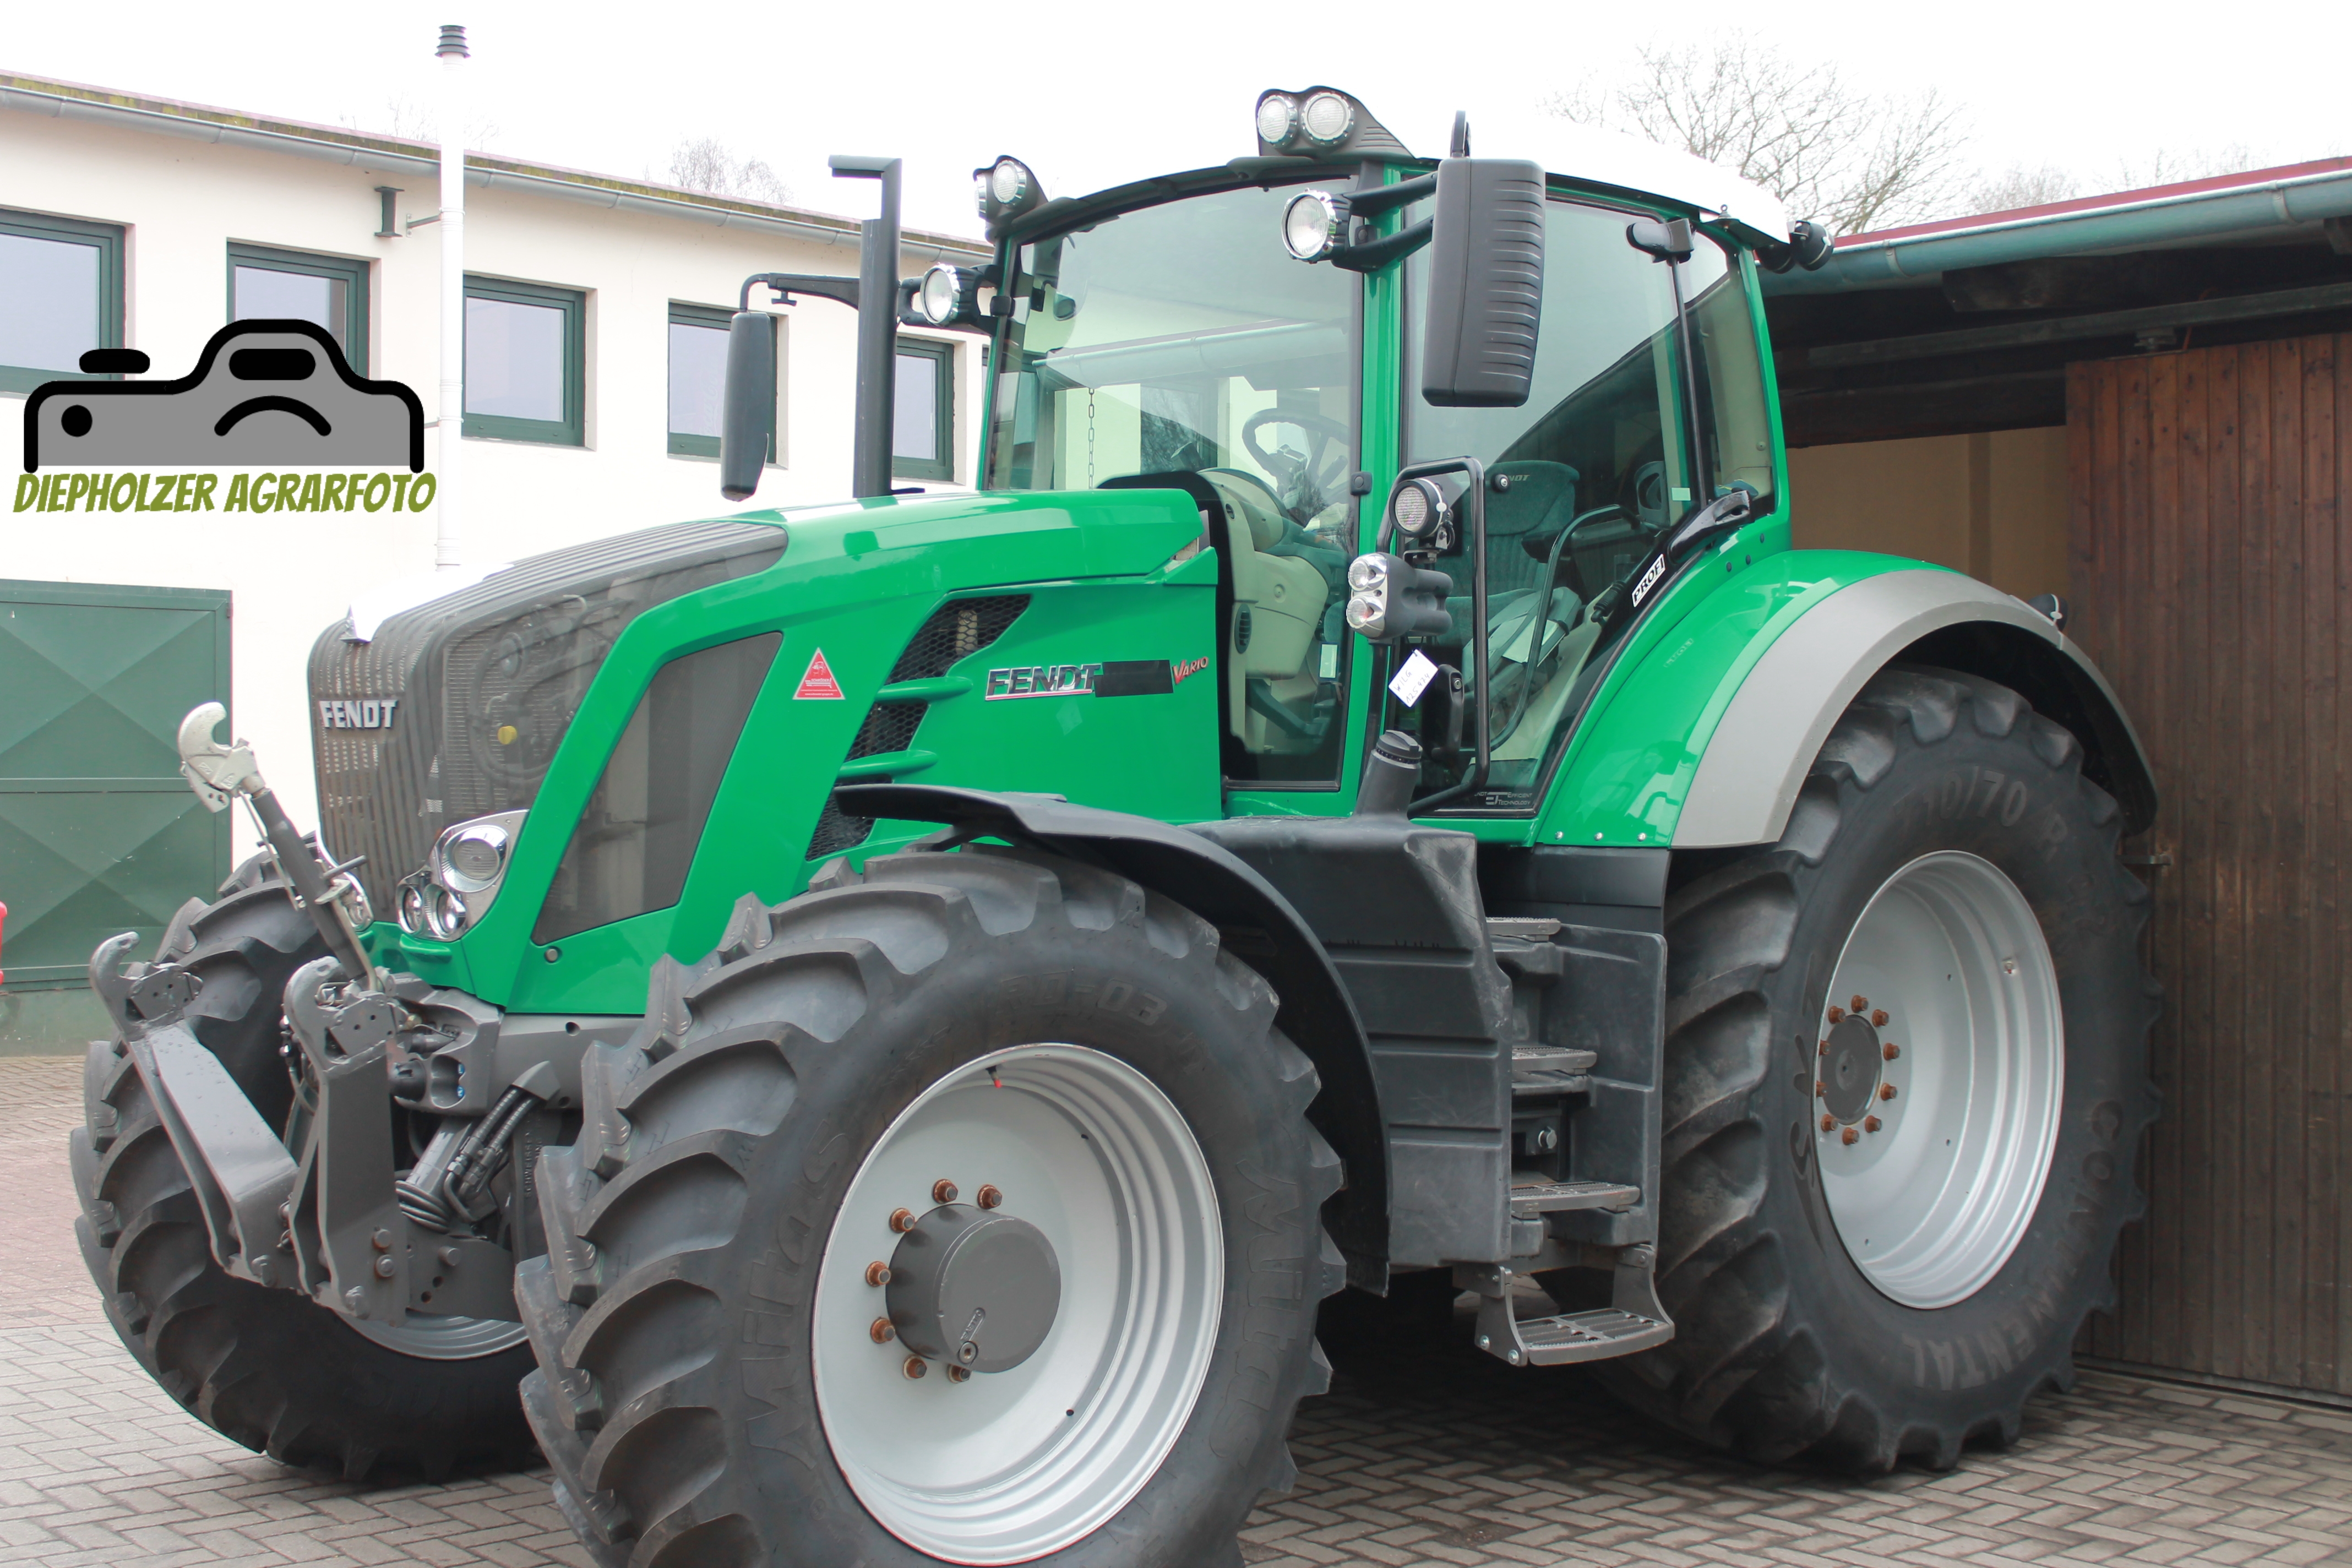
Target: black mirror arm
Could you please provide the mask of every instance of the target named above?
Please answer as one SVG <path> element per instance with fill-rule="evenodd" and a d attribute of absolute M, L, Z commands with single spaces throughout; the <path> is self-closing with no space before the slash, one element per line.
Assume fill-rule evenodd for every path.
<path fill-rule="evenodd" d="M 1431 241 L 1434 231 L 1434 218 L 1423 220 L 1391 236 L 1357 245 L 1336 247 L 1327 258 L 1334 267 L 1368 275 L 1422 248 Z"/>
<path fill-rule="evenodd" d="M 804 293 L 830 299 L 856 310 L 860 301 L 860 280 L 856 278 L 784 273 L 761 273 L 746 278 L 740 292 L 739 310 L 750 310 L 752 288 L 763 285 L 774 290 L 780 298 L 775 303 L 793 304 L 793 293 Z"/>

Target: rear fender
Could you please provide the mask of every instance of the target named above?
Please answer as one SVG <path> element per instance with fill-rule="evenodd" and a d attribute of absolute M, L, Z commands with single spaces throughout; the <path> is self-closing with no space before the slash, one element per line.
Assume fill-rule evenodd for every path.
<path fill-rule="evenodd" d="M 2157 797 L 2148 759 L 2111 687 L 2085 654 L 2043 616 L 2008 595 L 1957 573 L 1922 568 L 1881 573 L 1853 583 L 1818 600 L 1757 658 L 1712 731 L 1675 825 L 1672 843 L 1677 850 L 1777 841 L 1830 729 L 1874 674 L 1895 662 L 1939 666 L 1994 679 L 2017 689 L 2042 713 L 2073 731 L 2085 750 L 2084 772 L 2117 799 L 2129 833 L 2144 830 L 2155 815 Z"/>
<path fill-rule="evenodd" d="M 1363 1026 L 1338 971 L 1298 912 L 1265 878 L 1226 849 L 1192 832 L 1150 818 L 1069 804 L 1053 796 L 907 784 L 844 785 L 835 793 L 843 809 L 862 816 L 946 824 L 962 834 L 1030 845 L 1115 872 L 1184 905 L 1218 928 L 1227 950 L 1265 977 L 1279 997 L 1276 1025 L 1314 1062 L 1321 1088 L 1307 1114 L 1344 1163 L 1344 1186 L 1325 1205 L 1325 1222 L 1347 1259 L 1349 1283 L 1379 1294 L 1386 1290 L 1390 1191 L 1386 1135 Z"/>

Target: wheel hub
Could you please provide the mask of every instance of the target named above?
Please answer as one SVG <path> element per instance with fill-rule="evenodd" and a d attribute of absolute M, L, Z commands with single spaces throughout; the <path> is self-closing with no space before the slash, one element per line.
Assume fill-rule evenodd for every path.
<path fill-rule="evenodd" d="M 1043 1344 L 1055 1321 L 1062 1293 L 1058 1258 L 1045 1234 L 1024 1219 L 957 1203 L 932 1207 L 905 1234 L 890 1259 L 887 1301 L 890 1322 L 908 1352 L 981 1373 L 1003 1373 L 1022 1364 Z"/>
<path fill-rule="evenodd" d="M 1869 1018 L 1850 1012 L 1832 1026 L 1826 1038 L 1822 1074 L 1823 1108 L 1841 1123 L 1851 1124 L 1860 1120 L 1871 1110 L 1878 1098 L 1883 1058 L 1878 1031 Z"/>

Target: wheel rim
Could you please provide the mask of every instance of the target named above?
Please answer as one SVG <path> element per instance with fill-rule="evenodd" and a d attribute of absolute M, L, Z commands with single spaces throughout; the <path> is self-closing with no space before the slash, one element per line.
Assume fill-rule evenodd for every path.
<path fill-rule="evenodd" d="M 1946 851 L 1916 858 L 1890 877 L 1866 905 L 1839 956 L 1822 1018 L 1812 1116 L 1824 1190 L 1839 1237 L 1851 1258 L 1879 1292 L 1913 1309 L 1946 1308 L 1977 1292 L 2002 1268 L 2022 1237 L 2040 1201 L 2057 1133 L 2063 1070 L 2063 1014 L 2054 968 L 2041 927 L 2025 898 L 2000 869 L 1975 855 Z"/>
<path fill-rule="evenodd" d="M 866 1158 L 839 1209 L 821 1264 L 812 1330 L 816 1397 L 829 1444 L 854 1493 L 883 1527 L 915 1549 L 955 1563 L 999 1565 L 1040 1557 L 1085 1536 L 1118 1512 L 1155 1473 L 1189 1418 L 1205 1376 L 1220 1319 L 1223 1255 L 1213 1180 L 1184 1117 L 1148 1078 L 1112 1057 L 1072 1044 L 1036 1044 L 1007 1050 L 940 1079 L 899 1115 Z M 1042 1344 L 1017 1367 L 953 1381 L 940 1363 L 910 1379 L 907 1346 L 874 1339 L 887 1291 L 868 1282 L 868 1267 L 894 1255 L 893 1211 L 927 1212 L 940 1180 L 968 1195 L 995 1186 L 1004 1213 L 1037 1227 L 1060 1260 L 1060 1304 Z"/>
<path fill-rule="evenodd" d="M 519 1321 L 411 1312 L 398 1328 L 366 1321 L 344 1320 L 371 1342 L 400 1353 L 424 1360 L 448 1361 L 472 1359 L 496 1354 L 525 1342 L 528 1331 Z"/>

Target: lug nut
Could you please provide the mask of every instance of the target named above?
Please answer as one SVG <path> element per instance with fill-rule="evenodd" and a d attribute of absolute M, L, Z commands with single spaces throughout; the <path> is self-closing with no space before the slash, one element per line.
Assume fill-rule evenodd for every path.
<path fill-rule="evenodd" d="M 895 1336 L 895 1328 L 887 1317 L 877 1317 L 870 1325 L 869 1333 L 874 1342 L 880 1344 L 889 1342 Z"/>
<path fill-rule="evenodd" d="M 1854 1127 L 1849 1126 L 1843 1131 L 1841 1140 L 1843 1144 L 1850 1146 L 1858 1142 L 1859 1134 Z"/>
<path fill-rule="evenodd" d="M 995 1185 L 983 1184 L 976 1194 L 976 1201 L 979 1207 L 984 1210 L 993 1210 L 1003 1204 L 1003 1194 Z"/>
<path fill-rule="evenodd" d="M 1896 1059 L 1900 1055 L 1900 1047 L 1896 1044 L 1890 1042 L 1883 1046 L 1883 1058 L 1889 1061 Z"/>
<path fill-rule="evenodd" d="M 1825 1133 L 1833 1131 L 1836 1125 L 1836 1120 L 1834 1116 L 1825 1112 L 1821 1118 L 1821 1131 Z"/>
<path fill-rule="evenodd" d="M 1827 1017 L 1829 1022 L 1833 1025 L 1842 1022 L 1845 1015 L 1844 1009 L 1835 1005 L 1831 1005 L 1827 1011 Z"/>
<path fill-rule="evenodd" d="M 1817 1080 L 1815 1086 L 1815 1093 L 1817 1098 L 1826 1099 L 1826 1087 L 1824 1082 Z"/>
<path fill-rule="evenodd" d="M 959 1190 L 954 1183 L 944 1178 L 934 1184 L 930 1193 L 933 1202 L 938 1205 L 952 1204 L 957 1198 Z"/>
<path fill-rule="evenodd" d="M 916 1217 L 910 1209 L 900 1207 L 894 1210 L 888 1218 L 888 1226 L 893 1232 L 902 1234 L 911 1230 L 916 1223 Z"/>
<path fill-rule="evenodd" d="M 864 1275 L 866 1282 L 871 1287 L 880 1288 L 888 1284 L 892 1277 L 892 1271 L 886 1262 L 876 1261 L 868 1264 Z"/>
<path fill-rule="evenodd" d="M 1859 1014 L 1866 1012 L 1869 1005 L 1867 998 L 1860 994 L 1856 994 L 1850 999 L 1850 1010 L 1854 1013 Z"/>
<path fill-rule="evenodd" d="M 1879 1118 L 1874 1115 L 1865 1117 L 1864 1121 L 1864 1127 L 1866 1131 L 1874 1133 L 1880 1130 L 1882 1123 Z"/>
<path fill-rule="evenodd" d="M 387 1256 L 378 1258 L 374 1265 L 374 1272 L 378 1278 L 388 1279 L 392 1278 L 396 1270 L 396 1265 L 394 1259 Z"/>
<path fill-rule="evenodd" d="M 1896 1086 L 1890 1083 L 1884 1083 L 1879 1087 L 1878 1097 L 1883 1100 L 1891 1100 L 1896 1097 L 1897 1093 Z"/>
<path fill-rule="evenodd" d="M 1817 1056 L 1825 1058 L 1827 1053 L 1828 1040 L 1824 1038 L 1819 1042 Z"/>
<path fill-rule="evenodd" d="M 1889 1021 L 1889 1014 L 1881 1008 L 1871 1013 L 1871 1023 L 1877 1027 L 1885 1027 Z"/>
<path fill-rule="evenodd" d="M 928 1371 L 928 1364 L 921 1356 L 908 1355 L 902 1365 L 903 1375 L 910 1380 L 919 1380 L 925 1376 Z"/>
<path fill-rule="evenodd" d="M 386 1252 L 390 1250 L 392 1237 L 388 1229 L 379 1228 L 374 1231 L 371 1237 L 371 1246 L 379 1252 Z"/>
<path fill-rule="evenodd" d="M 950 1382 L 960 1384 L 970 1381 L 971 1374 L 969 1370 L 961 1366 L 950 1366 L 946 1369 L 947 1375 Z"/>

